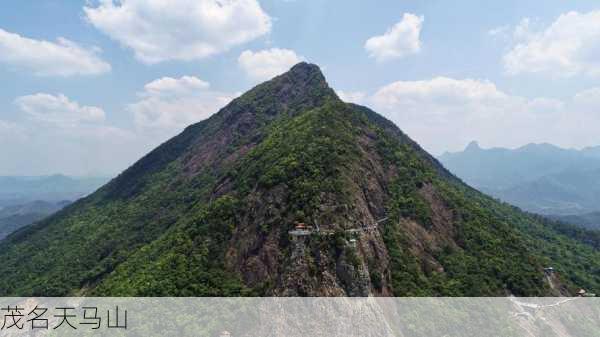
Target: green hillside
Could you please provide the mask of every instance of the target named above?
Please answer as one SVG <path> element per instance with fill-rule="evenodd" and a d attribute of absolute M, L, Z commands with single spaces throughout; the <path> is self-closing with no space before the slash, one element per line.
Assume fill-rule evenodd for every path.
<path fill-rule="evenodd" d="M 249 91 L 208 119 L 185 129 L 181 134 L 157 148 L 98 191 L 39 223 L 20 230 L 0 243 L 0 291 L 1 295 L 202 296 L 262 295 L 291 296 L 367 296 L 435 296 L 570 295 L 579 287 L 600 291 L 600 243 L 594 234 L 549 222 L 500 203 L 463 184 L 391 123 L 371 110 L 340 101 L 315 65 L 300 63 L 286 73 Z M 315 227 L 306 237 L 289 235 L 296 223 L 305 223 Z M 544 267 L 554 266 L 556 273 L 544 275 Z"/>

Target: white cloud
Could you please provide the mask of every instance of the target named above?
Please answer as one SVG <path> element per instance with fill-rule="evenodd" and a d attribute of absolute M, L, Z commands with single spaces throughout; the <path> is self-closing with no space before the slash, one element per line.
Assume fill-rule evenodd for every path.
<path fill-rule="evenodd" d="M 136 58 L 145 63 L 151 64 L 169 60 L 193 60 L 203 58 L 223 52 L 234 46 L 250 41 L 271 31 L 271 19 L 263 10 L 257 0 L 118 0 L 100 0 L 97 7 L 85 6 L 84 10 L 87 18 L 92 25 L 123 45 L 132 49 L 135 53 Z"/>
<path fill-rule="evenodd" d="M 0 168 L 0 174 L 17 175 L 29 174 L 33 175 L 57 173 L 57 172 L 74 175 L 94 175 L 118 172 L 148 151 L 156 143 L 142 135 L 107 123 L 104 110 L 98 107 L 81 105 L 65 96 L 40 93 L 35 95 L 23 96 L 14 100 L 21 113 L 15 121 L 0 121 L 0 140 L 9 140 L 11 146 L 0 147 L 0 158 L 10 158 L 10 162 L 5 160 Z"/>
<path fill-rule="evenodd" d="M 13 129 L 14 128 L 14 124 L 6 121 L 0 120 L 0 132 L 5 133 L 3 132 L 8 132 L 8 131 Z"/>
<path fill-rule="evenodd" d="M 140 100 L 129 105 L 128 109 L 133 115 L 137 128 L 155 131 L 171 136 L 182 130 L 184 127 L 207 118 L 231 101 L 236 95 L 229 93 L 225 93 L 209 90 L 209 83 L 192 76 L 184 76 L 178 79 L 166 77 L 150 82 L 144 86 L 144 91 L 139 94 Z"/>
<path fill-rule="evenodd" d="M 550 25 L 544 29 L 538 30 L 531 29 L 531 20 L 525 18 L 515 29 L 513 35 L 516 44 L 504 55 L 503 61 L 506 71 L 513 75 L 524 73 L 543 73 L 565 77 L 581 74 L 600 76 L 600 24 L 600 11 L 593 11 L 587 13 L 569 12 L 561 15 Z"/>
<path fill-rule="evenodd" d="M 245 71 L 247 75 L 256 80 L 267 80 L 287 71 L 294 65 L 304 60 L 304 58 L 298 55 L 292 50 L 286 49 L 273 48 L 255 52 L 248 50 L 242 52 L 238 59 L 239 66 Z"/>
<path fill-rule="evenodd" d="M 27 122 L 20 125 L 23 130 L 19 137 L 10 137 L 10 146 L 0 147 L 0 157 L 5 158 L 10 158 L 10 161 L 3 161 L 0 171 L 1 175 L 38 175 L 58 173 L 73 175 L 97 175 L 114 174 L 124 169 L 151 149 L 153 139 L 145 139 L 128 130 L 104 124 L 86 124 L 49 127 L 45 124 Z"/>
<path fill-rule="evenodd" d="M 369 56 L 374 58 L 378 61 L 383 61 L 396 58 L 400 58 L 410 54 L 418 53 L 421 49 L 420 33 L 424 20 L 424 16 L 418 16 L 409 13 L 405 13 L 402 20 L 387 30 L 385 34 L 379 36 L 375 36 L 368 39 L 365 44 L 365 48 L 369 54 Z"/>
<path fill-rule="evenodd" d="M 193 76 L 184 76 L 178 79 L 168 77 L 164 77 L 148 83 L 144 86 L 144 96 L 162 96 L 183 95 L 192 94 L 197 91 L 208 89 L 210 85 L 209 83 Z"/>
<path fill-rule="evenodd" d="M 36 121 L 44 122 L 63 126 L 68 125 L 73 125 L 88 122 L 102 122 L 105 118 L 105 113 L 101 108 L 93 106 L 82 106 L 62 94 L 57 95 L 57 96 L 45 93 L 39 93 L 32 95 L 22 96 L 15 99 L 15 104 L 24 112 L 28 114 L 30 118 Z"/>
<path fill-rule="evenodd" d="M 64 38 L 59 38 L 56 43 L 43 40 L 37 40 L 28 38 L 0 29 L 0 62 L 19 68 L 26 69 L 39 76 L 62 76 L 64 77 L 76 75 L 95 75 L 105 73 L 111 71 L 111 66 L 97 56 L 98 49 L 94 47 L 87 49 L 71 41 Z"/>
<path fill-rule="evenodd" d="M 367 97 L 366 93 L 358 91 L 352 92 L 337 90 L 336 91 L 336 92 L 340 99 L 345 102 L 360 104 L 364 103 Z"/>
<path fill-rule="evenodd" d="M 21 127 L 17 124 L 13 122 L 8 121 L 0 120 L 0 140 L 6 141 L 13 140 L 17 137 L 21 138 L 23 135 L 24 131 L 22 127 Z"/>
<path fill-rule="evenodd" d="M 437 106 L 458 106 L 469 103 L 488 104 L 503 100 L 508 96 L 499 91 L 494 84 L 488 81 L 482 81 L 470 79 L 460 80 L 444 77 L 436 77 L 431 80 L 419 81 L 398 81 L 390 84 L 378 90 L 374 97 L 378 104 L 386 106 L 409 105 L 415 108 Z"/>
<path fill-rule="evenodd" d="M 459 80 L 443 77 L 438 77 L 430 80 L 418 81 L 397 81 L 381 88 L 370 98 L 371 103 L 427 149 L 436 153 L 449 148 L 459 148 L 464 143 L 473 139 L 477 139 L 483 142 L 487 140 L 480 137 L 489 134 L 488 125 L 485 121 L 491 119 L 501 121 L 506 117 L 507 112 L 515 111 L 523 104 L 523 100 L 519 98 L 513 98 L 498 90 L 492 82 L 469 79 Z"/>
<path fill-rule="evenodd" d="M 138 100 L 126 106 L 126 112 L 130 113 L 133 127 L 125 127 L 111 124 L 104 110 L 99 107 L 81 104 L 62 94 L 55 95 L 42 93 L 19 97 L 14 100 L 15 105 L 21 112 L 14 121 L 0 120 L 0 143 L 8 141 L 11 146 L 0 146 L 0 158 L 11 158 L 0 166 L 0 175 L 23 174 L 46 174 L 58 172 L 75 175 L 93 175 L 119 172 L 161 143 L 182 131 L 185 127 L 208 117 L 228 103 L 236 95 L 210 90 L 210 84 L 194 76 L 185 76 L 178 78 L 163 77 L 147 83 L 138 95 Z"/>
<path fill-rule="evenodd" d="M 505 37 L 510 29 L 511 28 L 507 25 L 502 25 L 504 26 L 499 26 L 491 29 L 487 32 L 488 34 L 489 35 L 493 37 Z"/>
<path fill-rule="evenodd" d="M 528 40 L 534 39 L 538 36 L 537 31 L 543 30 L 543 26 L 541 24 L 538 20 L 533 20 L 530 18 L 523 18 L 514 28 L 512 32 L 513 37 L 514 41 L 521 42 Z"/>
<path fill-rule="evenodd" d="M 587 111 L 591 113 L 600 114 L 600 86 L 595 88 L 591 88 L 578 93 L 574 97 L 574 102 L 579 110 Z"/>
<path fill-rule="evenodd" d="M 597 145 L 600 121 L 600 88 L 584 91 L 565 101 L 545 97 L 527 98 L 508 94 L 497 88 L 492 82 L 472 79 L 455 79 L 444 77 L 437 77 L 430 80 L 416 81 L 398 81 L 382 87 L 373 94 L 364 98 L 364 102 L 393 121 L 410 136 L 430 151 L 437 154 L 449 150 L 459 150 L 472 140 L 477 140 L 486 146 L 497 146 L 514 147 L 533 142 L 548 142 L 567 147 L 578 147 L 590 145 Z"/>
<path fill-rule="evenodd" d="M 565 108 L 565 103 L 561 100 L 549 98 L 535 98 L 527 101 L 527 109 L 533 112 L 546 113 L 550 113 L 560 111 Z"/>

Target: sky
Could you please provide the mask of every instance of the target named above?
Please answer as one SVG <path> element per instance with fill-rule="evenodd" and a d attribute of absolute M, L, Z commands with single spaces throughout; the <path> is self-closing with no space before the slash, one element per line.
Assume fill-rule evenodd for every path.
<path fill-rule="evenodd" d="M 396 123 L 400 128 L 434 155 L 463 149 L 473 139 L 483 147 L 516 147 L 533 142 L 545 142 L 572 149 L 600 145 L 600 5 L 597 1 L 492 1 L 384 0 L 373 2 L 346 0 L 21 0 L 4 2 L 0 15 L 0 116 L 0 175 L 41 175 L 58 173 L 81 176 L 109 176 L 119 173 L 156 146 L 182 131 L 186 126 L 207 118 L 241 93 L 305 60 L 319 65 L 331 85 L 343 100 L 368 106 Z"/>

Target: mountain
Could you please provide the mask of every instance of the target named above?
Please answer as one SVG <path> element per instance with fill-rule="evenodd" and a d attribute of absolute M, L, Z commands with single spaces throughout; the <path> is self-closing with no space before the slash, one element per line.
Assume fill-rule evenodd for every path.
<path fill-rule="evenodd" d="M 8 206 L 0 209 L 0 241 L 11 233 L 24 226 L 31 224 L 44 218 L 54 213 L 68 205 L 70 201 L 52 202 L 41 201 L 37 200 L 26 204 Z"/>
<path fill-rule="evenodd" d="M 595 146 L 591 147 L 586 147 L 581 150 L 582 153 L 589 157 L 598 158 L 600 158 L 600 146 Z"/>
<path fill-rule="evenodd" d="M 567 223 L 576 224 L 588 229 L 600 231 L 600 212 L 594 212 L 578 215 L 551 215 L 550 218 Z"/>
<path fill-rule="evenodd" d="M 588 232 L 526 214 L 509 205 L 500 203 L 463 183 L 389 121 L 365 107 L 342 102 L 328 84 L 317 66 L 301 62 L 288 72 L 258 86 L 239 97 L 211 117 L 189 127 L 148 154 L 96 192 L 72 204 L 47 219 L 13 233 L 0 244 L 0 295 L 185 296 L 231 296 L 235 295 L 302 296 L 393 296 L 572 295 L 579 287 L 600 291 L 600 238 Z M 557 271 L 550 276 L 543 272 L 550 265 Z"/>
<path fill-rule="evenodd" d="M 28 225 L 40 220 L 61 209 L 71 202 L 66 200 L 76 200 L 94 191 L 107 182 L 109 178 L 97 177 L 70 177 L 58 174 L 47 176 L 0 176 L 0 240 L 21 227 Z"/>
<path fill-rule="evenodd" d="M 35 213 L 44 214 L 50 214 L 55 212 L 70 204 L 71 201 L 65 200 L 58 202 L 50 202 L 37 200 L 26 204 L 7 206 L 1 209 L 0 210 L 0 218 L 15 215 L 23 215 Z"/>
<path fill-rule="evenodd" d="M 63 200 L 75 200 L 84 196 L 94 191 L 105 183 L 110 179 L 102 177 L 70 177 L 62 175 L 51 175 L 49 176 L 0 176 L 0 208 L 8 206 L 21 205 L 41 200 L 53 203 L 59 202 Z"/>
<path fill-rule="evenodd" d="M 530 182 L 521 184 L 508 189 L 490 193 L 497 196 L 501 199 L 524 208 L 530 211 L 547 215 L 583 215 L 600 209 L 600 169 L 587 170 L 573 169 L 546 176 Z"/>
<path fill-rule="evenodd" d="M 581 150 L 564 149 L 548 144 L 529 144 L 513 150 L 501 148 L 482 149 L 476 142 L 472 142 L 461 152 L 443 154 L 439 159 L 448 169 L 469 184 L 493 196 L 532 212 L 549 215 L 583 214 L 600 210 L 600 147 L 592 147 Z"/>

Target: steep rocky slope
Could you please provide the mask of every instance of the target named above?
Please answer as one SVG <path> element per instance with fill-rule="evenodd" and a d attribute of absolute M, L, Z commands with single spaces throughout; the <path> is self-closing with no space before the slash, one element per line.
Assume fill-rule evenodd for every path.
<path fill-rule="evenodd" d="M 21 230 L 0 243 L 0 295 L 168 295 L 187 296 L 274 295 L 289 296 L 444 295 L 453 296 L 508 295 L 558 295 L 571 293 L 579 287 L 598 290 L 600 283 L 600 255 L 597 241 L 584 240 L 566 230 L 493 200 L 463 184 L 391 123 L 371 110 L 340 101 L 315 65 L 301 63 L 282 75 L 247 92 L 207 120 L 191 126 L 176 137 L 157 148 L 97 192 L 73 204 L 47 220 Z M 289 234 L 299 222 L 314 227 L 301 236 Z M 543 273 L 546 266 L 553 266 L 557 272 L 550 278 Z"/>

